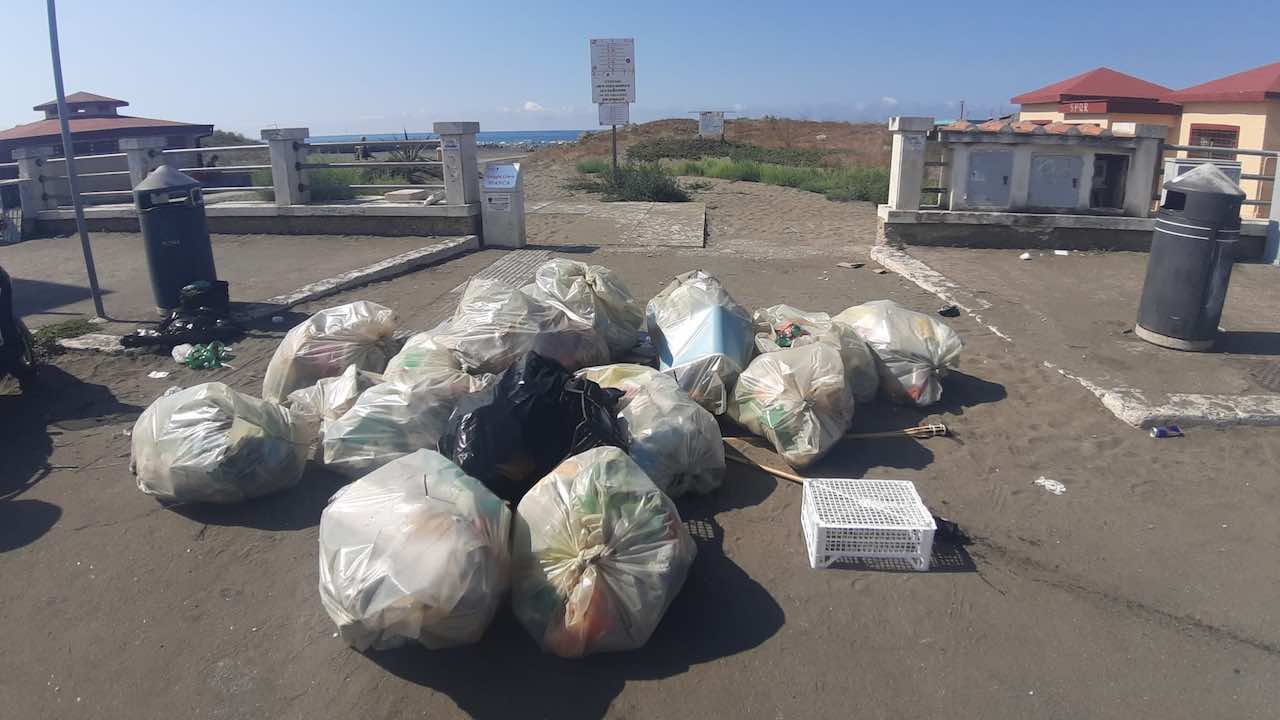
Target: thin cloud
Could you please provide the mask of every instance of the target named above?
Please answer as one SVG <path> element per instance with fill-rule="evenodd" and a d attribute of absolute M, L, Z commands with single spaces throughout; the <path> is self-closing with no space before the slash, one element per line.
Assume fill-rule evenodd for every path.
<path fill-rule="evenodd" d="M 898 99 L 890 96 L 885 96 L 881 98 L 881 103 L 885 105 L 890 107 L 898 105 L 899 103 Z"/>
<path fill-rule="evenodd" d="M 523 105 L 523 110 L 526 112 L 541 112 L 545 110 L 544 106 L 532 100 L 526 100 Z"/>

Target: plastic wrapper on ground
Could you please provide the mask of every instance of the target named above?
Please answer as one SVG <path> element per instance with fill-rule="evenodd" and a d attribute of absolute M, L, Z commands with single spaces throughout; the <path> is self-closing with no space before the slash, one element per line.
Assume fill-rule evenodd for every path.
<path fill-rule="evenodd" d="M 523 288 L 524 292 L 534 298 L 560 308 L 575 319 L 594 328 L 604 338 L 613 357 L 620 357 L 637 345 L 640 330 L 644 323 L 644 308 L 612 271 L 605 267 L 560 258 L 551 260 L 539 267 L 535 274 L 534 283 Z"/>
<path fill-rule="evenodd" d="M 795 467 L 802 468 L 814 463 L 836 445 L 847 431 L 854 414 L 855 402 L 845 382 L 844 370 L 838 350 L 831 344 L 819 342 L 800 347 L 787 348 L 757 356 L 739 378 L 729 410 L 730 417 L 751 431 L 769 440 L 780 455 Z"/>
<path fill-rule="evenodd" d="M 365 301 L 356 302 L 320 311 L 289 331 L 278 346 L 268 365 L 263 383 L 263 398 L 273 402 L 282 402 L 295 390 L 313 385 L 320 379 L 339 375 L 351 364 L 362 370 L 381 373 L 395 350 L 393 335 L 397 326 L 397 317 L 394 311 L 376 303 Z"/>
<path fill-rule="evenodd" d="M 723 444 L 718 423 L 711 413 L 693 401 L 670 376 L 640 365 L 619 364 L 585 369 L 577 374 L 592 380 L 604 387 L 620 390 L 624 393 L 618 404 L 618 420 L 629 441 L 628 452 L 660 489 L 674 499 L 688 493 L 704 494 L 711 492 L 721 485 L 726 467 Z"/>
<path fill-rule="evenodd" d="M 437 370 L 430 374 L 424 374 L 414 383 L 385 382 L 364 392 L 347 412 L 328 426 L 324 434 L 323 455 L 325 465 L 349 476 L 357 476 L 371 471 L 392 460 L 421 449 L 435 450 L 459 401 L 470 393 L 482 391 L 497 379 L 491 375 L 472 376 L 455 370 Z"/>
<path fill-rule="evenodd" d="M 607 391 L 585 378 L 574 378 L 558 362 L 529 352 L 502 374 L 494 385 L 461 401 L 449 422 L 447 431 L 440 441 L 439 450 L 506 500 L 518 500 L 529 487 L 568 456 L 601 445 L 626 446 L 625 436 L 615 419 L 618 392 Z"/>
<path fill-rule="evenodd" d="M 681 274 L 648 303 L 646 314 L 648 332 L 658 352 L 660 370 L 668 371 L 694 400 L 715 414 L 721 414 L 726 410 L 730 393 L 738 375 L 748 365 L 753 353 L 752 320 L 750 314 L 735 302 L 716 278 L 700 270 Z"/>
<path fill-rule="evenodd" d="M 317 431 L 315 419 L 292 415 L 283 407 L 240 393 L 221 383 L 205 383 L 158 398 L 138 418 L 132 432 L 131 468 L 142 491 L 168 502 L 233 503 L 282 490 L 298 484 L 305 469 L 307 456 Z"/>
<path fill-rule="evenodd" d="M 869 402 L 875 398 L 880 382 L 875 355 L 864 340 L 848 326 L 834 321 L 827 313 L 803 311 L 785 304 L 780 304 L 754 311 L 753 315 L 757 350 L 762 353 L 775 351 L 787 347 L 799 347 L 815 342 L 827 342 L 839 350 L 845 370 L 846 382 L 857 402 Z"/>
<path fill-rule="evenodd" d="M 321 517 L 319 532 L 319 587 L 322 604 L 346 642 L 358 649 L 388 649 L 414 640 L 433 650 L 475 642 L 482 637 L 509 588 L 510 568 L 509 543 L 511 512 L 503 502 L 437 452 L 421 450 L 387 464 L 336 492 Z"/>
<path fill-rule="evenodd" d="M 609 350 L 604 338 L 588 323 L 572 317 L 561 309 L 533 298 L 517 289 L 493 279 L 474 279 L 468 283 L 453 318 L 435 334 L 434 342 L 440 347 L 454 351 L 467 371 L 498 373 L 508 368 L 523 354 L 532 351 L 553 359 L 567 368 L 574 369 L 609 362 Z"/>
<path fill-rule="evenodd" d="M 881 361 L 881 382 L 886 394 L 893 402 L 926 406 L 938 402 L 942 396 L 941 378 L 951 369 L 958 367 L 963 342 L 957 333 L 941 321 L 931 316 L 904 308 L 891 300 L 879 300 L 848 308 L 833 319 L 852 328 L 871 345 Z"/>
<path fill-rule="evenodd" d="M 517 618 L 545 651 L 570 659 L 594 653 L 634 649 L 644 646 L 681 588 L 696 555 L 695 546 L 673 503 L 631 458 L 617 448 L 597 448 L 567 459 L 528 492 L 517 508 L 512 550 L 512 605 Z"/>
<path fill-rule="evenodd" d="M 293 414 L 313 417 L 318 424 L 321 437 L 328 425 L 349 410 L 364 391 L 382 382 L 382 376 L 376 373 L 362 370 L 351 364 L 340 376 L 329 378 L 323 378 L 311 386 L 293 391 L 288 396 L 286 405 Z"/>

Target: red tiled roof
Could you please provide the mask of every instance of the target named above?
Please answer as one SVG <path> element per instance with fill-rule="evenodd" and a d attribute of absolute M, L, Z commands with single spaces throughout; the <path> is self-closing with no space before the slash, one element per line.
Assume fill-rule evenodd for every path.
<path fill-rule="evenodd" d="M 88 103 L 109 103 L 117 107 L 127 106 L 129 103 L 125 101 L 87 92 L 79 91 L 65 97 L 67 104 Z M 54 99 L 33 107 L 33 110 L 40 111 L 50 110 L 56 108 L 58 102 Z"/>
<path fill-rule="evenodd" d="M 1120 98 L 1158 101 L 1171 93 L 1171 89 L 1104 67 L 1095 69 L 1014 97 L 1010 101 L 1015 104 L 1024 104 L 1058 102 L 1068 102 L 1072 100 Z"/>
<path fill-rule="evenodd" d="M 1234 74 L 1172 93 L 1165 99 L 1174 102 L 1259 102 L 1272 98 L 1280 98 L 1280 61 Z"/>
<path fill-rule="evenodd" d="M 942 132 L 991 133 L 1001 133 L 1039 135 L 1071 135 L 1101 137 L 1109 137 L 1113 135 L 1112 131 L 1093 123 L 1074 123 L 1052 122 L 1045 124 L 1040 122 L 997 119 L 976 124 L 965 121 L 958 121 L 938 128 Z"/>
<path fill-rule="evenodd" d="M 212 133 L 212 126 L 195 124 L 166 120 L 124 116 L 106 116 L 104 117 L 73 117 L 69 119 L 69 126 L 72 134 L 116 130 L 162 128 L 180 129 Z M 59 119 L 51 118 L 18 126 L 0 132 L 0 142 L 45 137 L 57 137 L 60 133 Z"/>

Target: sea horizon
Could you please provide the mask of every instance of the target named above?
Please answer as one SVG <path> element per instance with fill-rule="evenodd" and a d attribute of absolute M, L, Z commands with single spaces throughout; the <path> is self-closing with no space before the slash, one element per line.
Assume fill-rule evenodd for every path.
<path fill-rule="evenodd" d="M 578 140 L 588 130 L 509 130 L 507 131 L 482 131 L 477 134 L 477 143 L 484 146 L 534 146 L 564 144 Z M 321 135 L 313 136 L 310 140 L 325 142 L 351 142 L 404 140 L 406 136 L 410 140 L 436 140 L 439 136 L 433 132 L 400 132 L 398 133 L 368 133 Z"/>

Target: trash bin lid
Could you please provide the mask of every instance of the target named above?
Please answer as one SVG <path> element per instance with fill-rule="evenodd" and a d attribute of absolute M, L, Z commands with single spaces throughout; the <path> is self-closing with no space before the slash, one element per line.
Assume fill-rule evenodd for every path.
<path fill-rule="evenodd" d="M 1163 187 L 1167 190 L 1171 190 L 1187 193 L 1196 193 L 1216 195 L 1221 195 L 1244 198 L 1245 192 L 1215 165 L 1211 163 L 1204 163 L 1175 178 L 1164 183 Z"/>
<path fill-rule="evenodd" d="M 162 165 L 150 174 L 133 189 L 137 193 L 153 192 L 171 190 L 187 190 L 194 187 L 201 187 L 201 183 L 188 175 L 182 173 L 168 165 Z"/>

